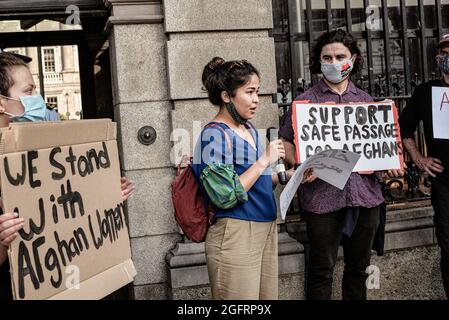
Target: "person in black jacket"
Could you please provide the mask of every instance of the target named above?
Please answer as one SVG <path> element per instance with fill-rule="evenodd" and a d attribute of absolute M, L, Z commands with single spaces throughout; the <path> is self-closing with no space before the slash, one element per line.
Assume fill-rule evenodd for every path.
<path fill-rule="evenodd" d="M 405 147 L 414 163 L 431 177 L 431 199 L 434 212 L 434 220 L 438 244 L 441 249 L 441 269 L 444 287 L 446 295 L 449 299 L 449 140 L 434 138 L 432 111 L 432 87 L 449 87 L 449 34 L 445 34 L 441 39 L 437 46 L 438 53 L 436 57 L 442 76 L 440 79 L 427 82 L 417 87 L 412 97 L 403 111 L 399 120 L 404 147 Z M 427 156 L 421 154 L 417 148 L 414 138 L 414 133 L 421 120 L 423 124 L 427 149 Z"/>

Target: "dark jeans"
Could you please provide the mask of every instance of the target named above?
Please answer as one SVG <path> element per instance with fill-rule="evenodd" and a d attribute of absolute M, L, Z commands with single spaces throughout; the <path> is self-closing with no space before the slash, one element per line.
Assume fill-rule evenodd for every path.
<path fill-rule="evenodd" d="M 441 249 L 441 270 L 444 289 L 447 297 L 449 300 L 449 177 L 445 177 L 440 175 L 436 179 L 432 179 L 431 196 L 432 205 L 434 209 L 434 220 L 437 240 L 438 244 Z"/>
<path fill-rule="evenodd" d="M 327 300 L 331 299 L 334 267 L 337 259 L 338 249 L 341 241 L 343 228 L 346 214 L 346 208 L 332 213 L 322 214 L 306 213 L 307 234 L 310 242 L 309 247 L 309 256 L 307 264 L 306 285 L 306 298 L 310 300 Z M 366 269 L 370 265 L 371 251 L 375 234 L 377 230 L 379 222 L 379 207 L 373 208 L 360 208 L 360 213 L 354 230 L 351 237 L 343 240 L 344 258 L 345 263 L 342 287 L 343 300 L 366 300 L 366 282 L 367 276 Z"/>

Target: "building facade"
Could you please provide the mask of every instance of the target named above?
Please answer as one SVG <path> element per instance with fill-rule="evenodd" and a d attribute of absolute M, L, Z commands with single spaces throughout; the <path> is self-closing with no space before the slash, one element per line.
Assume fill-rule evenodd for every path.
<path fill-rule="evenodd" d="M 33 59 L 29 64 L 30 69 L 37 87 L 37 92 L 42 92 L 49 107 L 50 108 L 56 108 L 62 119 L 82 119 L 82 113 L 81 90 L 80 86 L 78 48 L 75 44 L 70 46 L 19 47 L 4 49 L 8 52 L 13 52 L 28 56 Z M 59 22 L 46 20 L 39 22 L 26 30 L 22 30 L 20 21 L 16 20 L 5 21 L 0 21 L 0 32 L 31 32 L 47 30 L 49 31 L 66 30 L 76 30 L 81 28 L 81 26 L 68 26 Z M 42 70 L 42 79 L 40 79 L 40 70 Z"/>

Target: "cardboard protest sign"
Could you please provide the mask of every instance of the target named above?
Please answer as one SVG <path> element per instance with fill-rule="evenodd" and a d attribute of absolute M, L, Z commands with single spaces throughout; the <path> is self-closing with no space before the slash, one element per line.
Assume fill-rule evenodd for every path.
<path fill-rule="evenodd" d="M 433 126 L 433 130 L 434 138 L 439 139 L 449 139 L 449 125 L 448 127 L 449 119 L 449 89 L 444 87 L 432 87 L 432 106 Z"/>
<path fill-rule="evenodd" d="M 359 154 L 348 151 L 340 150 L 326 150 L 318 153 L 305 160 L 296 170 L 294 174 L 282 192 L 280 198 L 280 205 L 281 217 L 284 221 L 289 206 L 303 179 L 305 171 L 308 169 L 313 169 L 313 175 L 342 190 L 350 176 L 350 174 L 360 158 Z"/>
<path fill-rule="evenodd" d="M 131 282 L 136 273 L 131 256 L 126 213 L 121 194 L 119 160 L 116 140 L 116 124 L 107 119 L 93 120 L 13 124 L 1 131 L 0 158 L 1 188 L 5 212 L 17 212 L 25 221 L 25 225 L 10 247 L 9 257 L 14 299 L 99 299 Z"/>
<path fill-rule="evenodd" d="M 354 172 L 370 172 L 378 170 L 403 169 L 403 156 L 397 110 L 393 101 L 350 104 L 320 104 L 297 101 L 293 103 L 293 113 L 292 122 L 295 134 L 296 160 L 301 163 L 314 154 L 324 150 L 339 149 L 350 151 L 362 155 L 354 169 Z"/>

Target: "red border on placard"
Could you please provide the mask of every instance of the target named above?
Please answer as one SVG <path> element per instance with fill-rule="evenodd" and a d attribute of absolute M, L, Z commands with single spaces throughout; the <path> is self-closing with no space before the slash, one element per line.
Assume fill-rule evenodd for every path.
<path fill-rule="evenodd" d="M 401 146 L 401 155 L 399 155 L 400 165 L 400 169 L 403 170 L 404 168 L 404 159 L 403 152 L 404 150 L 400 133 L 399 118 L 398 111 L 396 105 L 394 101 L 388 102 L 376 102 L 353 102 L 342 104 L 336 104 L 335 102 L 317 103 L 315 104 L 324 105 L 330 105 L 341 106 L 363 104 L 389 104 L 393 107 L 393 112 L 394 122 L 398 129 L 397 138 L 398 145 Z M 299 100 L 297 101 L 293 101 L 292 106 L 292 125 L 294 132 L 295 154 L 295 162 L 300 163 L 299 132 L 297 125 L 297 110 L 296 106 L 302 104 L 313 104 L 308 100 Z M 358 171 L 359 174 L 370 174 L 374 173 L 374 171 Z M 391 170 L 390 168 L 385 170 Z"/>
<path fill-rule="evenodd" d="M 394 121 L 397 126 L 398 130 L 397 135 L 398 133 L 397 138 L 398 146 L 402 147 L 401 148 L 400 162 L 400 170 L 404 170 L 404 148 L 401 137 L 399 122 L 399 116 L 398 111 L 396 105 L 394 101 L 392 101 L 394 120 Z"/>
<path fill-rule="evenodd" d="M 299 137 L 299 133 L 297 125 L 297 110 L 296 105 L 301 104 L 309 104 L 309 100 L 296 100 L 298 101 L 293 101 L 292 108 L 293 108 L 292 113 L 292 125 L 294 132 L 295 153 L 295 161 L 298 165 L 300 162 L 300 156 Z"/>

